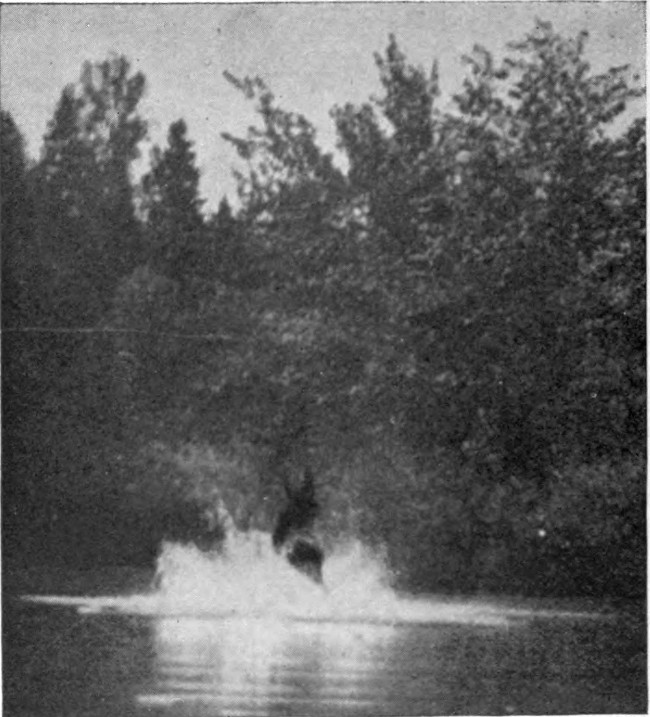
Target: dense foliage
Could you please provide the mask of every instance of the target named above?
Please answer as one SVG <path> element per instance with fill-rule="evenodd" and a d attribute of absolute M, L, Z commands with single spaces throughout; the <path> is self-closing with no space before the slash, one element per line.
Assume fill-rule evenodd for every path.
<path fill-rule="evenodd" d="M 136 187 L 129 171 L 147 127 L 136 111 L 145 83 L 121 57 L 85 67 L 79 84 L 64 89 L 36 164 L 28 168 L 18 130 L 8 114 L 2 116 L 5 511 L 9 535 L 31 543 L 34 556 L 52 554 L 37 542 L 50 533 L 63 545 L 102 530 L 106 540 L 82 540 L 76 557 L 142 560 L 172 525 L 188 525 L 212 505 L 226 506 L 240 527 L 270 525 L 284 478 L 312 465 L 325 508 L 321 525 L 329 541 L 351 531 L 385 548 L 400 584 L 425 588 L 583 593 L 641 594 L 645 580 L 645 131 L 642 119 L 611 129 L 640 91 L 625 66 L 594 75 L 584 58 L 585 33 L 567 41 L 541 22 L 500 65 L 480 46 L 465 58 L 468 74 L 450 110 L 440 110 L 437 65 L 429 73 L 410 65 L 392 36 L 385 54 L 375 57 L 384 93 L 364 105 L 332 108 L 343 163 L 321 150 L 308 119 L 280 108 L 260 78 L 226 78 L 256 104 L 260 124 L 241 137 L 225 134 L 248 168 L 239 174 L 239 208 L 235 213 L 225 198 L 214 216 L 203 213 L 194 151 L 183 119 L 170 125 L 167 148 L 154 148 L 150 170 Z"/>

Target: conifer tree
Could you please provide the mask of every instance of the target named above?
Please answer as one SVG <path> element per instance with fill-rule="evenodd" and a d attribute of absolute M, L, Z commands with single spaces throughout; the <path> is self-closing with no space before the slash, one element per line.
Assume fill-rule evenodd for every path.
<path fill-rule="evenodd" d="M 2 322 L 4 326 L 16 326 L 24 322 L 29 322 L 29 314 L 33 314 L 35 299 L 33 292 L 35 288 L 33 280 L 37 272 L 36 265 L 37 260 L 32 242 L 31 204 L 28 191 L 27 164 L 24 148 L 24 141 L 12 117 L 8 112 L 0 111 L 1 128 L 0 183 L 0 197 L 2 245 Z"/>
<path fill-rule="evenodd" d="M 201 211 L 203 201 L 199 195 L 199 171 L 195 166 L 195 154 L 192 148 L 192 143 L 187 137 L 187 125 L 181 118 L 169 126 L 167 147 L 163 150 L 158 147 L 153 148 L 152 169 L 143 179 L 147 220 L 149 260 L 157 272 L 186 286 L 190 283 L 193 277 L 204 272 L 206 263 L 211 266 L 212 262 L 207 249 L 203 217 Z"/>
<path fill-rule="evenodd" d="M 137 145 L 146 133 L 146 127 L 135 111 L 144 90 L 144 78 L 141 74 L 129 75 L 129 64 L 124 57 L 114 57 L 98 64 L 85 63 L 80 82 L 64 89 L 45 137 L 42 156 L 35 173 L 35 183 L 39 198 L 38 215 L 39 244 L 50 270 L 50 304 L 53 308 L 53 320 L 60 324 L 82 325 L 96 322 L 110 306 L 118 281 L 135 266 L 139 258 L 139 228 L 135 218 L 129 174 L 130 164 L 138 155 Z"/>
<path fill-rule="evenodd" d="M 213 248 L 216 274 L 220 281 L 227 285 L 243 287 L 250 278 L 251 268 L 251 261 L 247 254 L 239 223 L 227 198 L 224 196 L 220 201 L 217 212 L 210 218 L 209 227 Z"/>

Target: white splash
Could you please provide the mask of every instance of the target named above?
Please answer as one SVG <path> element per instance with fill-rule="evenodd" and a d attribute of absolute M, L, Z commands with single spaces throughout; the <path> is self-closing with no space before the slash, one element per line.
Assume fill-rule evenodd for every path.
<path fill-rule="evenodd" d="M 289 565 L 285 558 L 273 551 L 269 534 L 251 531 L 247 533 L 232 532 L 222 552 L 211 554 L 202 552 L 190 545 L 165 544 L 159 557 L 156 581 L 159 588 L 155 596 L 161 613 L 263 616 L 268 615 L 307 620 L 366 620 L 391 622 L 399 619 L 399 600 L 388 585 L 387 574 L 380 560 L 361 544 L 355 541 L 341 547 L 326 558 L 323 568 L 324 585 L 318 585 Z"/>
<path fill-rule="evenodd" d="M 270 618 L 306 622 L 357 623 L 393 625 L 405 623 L 469 622 L 503 624 L 506 618 L 502 612 L 483 603 L 472 605 L 400 597 L 390 586 L 389 573 L 380 557 L 357 540 L 350 540 L 327 555 L 323 567 L 323 585 L 318 585 L 295 569 L 272 549 L 270 534 L 256 531 L 242 532 L 233 531 L 220 552 L 207 553 L 190 544 L 163 543 L 159 557 L 153 587 L 148 593 L 123 596 L 25 596 L 26 600 L 44 604 L 74 606 L 83 614 L 112 612 L 169 617 L 235 619 Z"/>
<path fill-rule="evenodd" d="M 508 606 L 501 602 L 483 599 L 420 597 L 398 595 L 390 586 L 390 574 L 381 557 L 357 540 L 351 540 L 326 555 L 323 567 L 323 585 L 318 585 L 292 567 L 285 558 L 274 551 L 269 534 L 257 531 L 242 532 L 232 529 L 222 549 L 211 553 L 205 552 L 190 544 L 163 543 L 158 560 L 154 584 L 149 592 L 137 595 L 92 597 L 84 596 L 25 596 L 26 600 L 44 604 L 74 606 L 83 614 L 113 612 L 168 617 L 232 619 L 270 618 L 291 621 L 387 625 L 457 623 L 504 625 L 527 618 L 543 616 L 544 611 Z M 564 615 L 578 617 L 577 612 Z"/>

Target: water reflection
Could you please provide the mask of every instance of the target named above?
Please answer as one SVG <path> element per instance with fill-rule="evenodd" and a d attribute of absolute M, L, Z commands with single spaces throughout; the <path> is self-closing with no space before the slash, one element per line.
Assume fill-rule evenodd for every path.
<path fill-rule="evenodd" d="M 250 618 L 219 620 L 206 620 L 191 618 L 166 618 L 155 621 L 154 630 L 156 684 L 150 692 L 139 696 L 140 705 L 190 707 L 192 714 L 293 714 L 372 713 L 377 694 L 377 681 L 389 654 L 395 631 L 390 625 L 376 625 L 293 622 L 269 618 Z"/>
<path fill-rule="evenodd" d="M 5 713 L 21 717 L 114 717 L 118 715 L 173 717 L 217 715 L 320 715 L 471 714 L 541 714 L 646 713 L 645 611 L 611 615 L 606 620 L 571 610 L 536 609 L 528 603 L 501 608 L 478 601 L 410 600 L 401 605 L 397 624 L 359 622 L 340 615 L 294 618 L 274 614 L 216 618 L 213 614 L 155 613 L 161 602 L 156 595 L 115 598 L 69 598 L 47 595 L 13 604 L 5 625 L 7 636 Z"/>
<path fill-rule="evenodd" d="M 388 585 L 381 561 L 356 543 L 331 554 L 325 566 L 325 589 L 312 583 L 275 554 L 268 535 L 234 534 L 223 554 L 209 555 L 189 546 L 164 545 L 158 562 L 157 589 L 136 595 L 25 596 L 25 625 L 29 626 L 45 605 L 54 617 L 35 621 L 29 637 L 23 624 L 12 641 L 20 646 L 14 658 L 14 695 L 20 717 L 75 715 L 106 717 L 132 713 L 132 696 L 137 700 L 136 714 L 170 717 L 229 715 L 281 715 L 508 714 L 639 712 L 644 699 L 644 646 L 641 630 L 616 617 L 574 610 L 572 605 L 523 603 L 519 601 L 396 595 Z M 21 683 L 23 673 L 37 675 L 38 690 L 29 681 Z M 63 680 L 69 689 L 59 690 Z"/>

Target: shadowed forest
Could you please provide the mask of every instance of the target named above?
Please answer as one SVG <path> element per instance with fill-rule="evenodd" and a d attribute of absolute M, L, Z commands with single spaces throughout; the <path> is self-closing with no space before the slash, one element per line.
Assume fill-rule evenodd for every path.
<path fill-rule="evenodd" d="M 147 82 L 122 56 L 84 65 L 79 80 L 63 89 L 36 161 L 26 157 L 19 126 L 2 111 L 2 241 L 3 541 L 5 570 L 48 563 L 79 567 L 153 564 L 161 539 L 194 540 L 226 528 L 228 513 L 239 529 L 271 529 L 284 500 L 283 487 L 311 467 L 321 508 L 317 526 L 325 547 L 352 535 L 382 551 L 399 587 L 410 590 L 485 591 L 550 595 L 641 596 L 646 592 L 645 119 L 623 121 L 628 103 L 644 93 L 625 66 L 596 75 L 583 57 L 587 34 L 565 39 L 541 22 L 498 62 L 480 46 L 466 57 L 466 78 L 451 103 L 440 98 L 437 69 L 414 68 L 393 37 L 375 60 L 382 90 L 365 104 L 332 107 L 339 155 L 325 154 L 308 119 L 279 106 L 263 79 L 226 76 L 257 108 L 257 124 L 228 139 L 239 158 L 239 201 L 204 210 L 192 140 L 182 118 L 170 125 L 166 146 L 154 148 L 145 175 L 135 178 L 132 168 L 148 129 L 137 108 Z"/>

